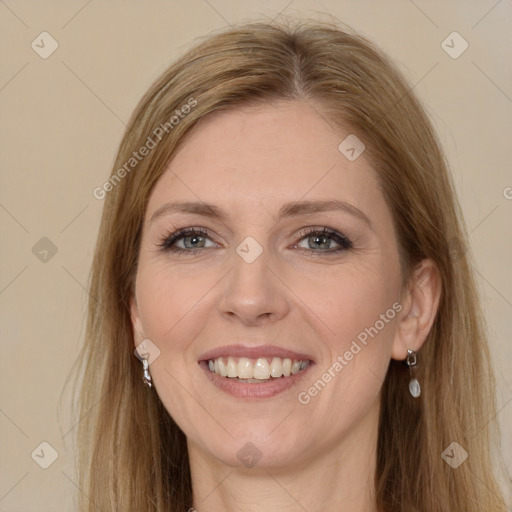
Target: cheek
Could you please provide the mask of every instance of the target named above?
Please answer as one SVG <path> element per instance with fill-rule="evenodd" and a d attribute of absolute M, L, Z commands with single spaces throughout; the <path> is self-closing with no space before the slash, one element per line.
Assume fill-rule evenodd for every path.
<path fill-rule="evenodd" d="M 192 357 L 189 347 L 200 332 L 202 326 L 197 317 L 203 316 L 205 302 L 201 300 L 212 285 L 187 271 L 181 272 L 169 268 L 168 262 L 142 262 L 139 266 L 136 286 L 138 308 L 142 325 L 144 337 L 148 338 L 158 347 L 160 354 L 151 365 L 150 371 L 157 393 L 169 412 L 182 428 L 186 426 L 189 433 L 191 426 L 184 420 L 198 414 L 196 401 L 190 399 L 190 394 L 183 391 L 185 386 L 189 388 L 190 368 L 197 363 Z M 198 392 L 193 392 L 193 396 L 200 396 Z"/>
<path fill-rule="evenodd" d="M 358 422 L 366 413 L 377 398 L 390 361 L 395 329 L 398 305 L 395 285 L 380 275 L 368 272 L 349 275 L 339 275 L 338 280 L 330 279 L 329 293 L 320 293 L 317 288 L 309 288 L 309 298 L 312 303 L 316 303 L 314 309 L 321 321 L 316 322 L 320 330 L 317 341 L 323 344 L 326 356 L 320 363 L 316 372 L 302 388 L 299 400 L 302 405 L 307 400 L 317 411 L 323 411 L 321 415 L 324 421 L 338 423 L 340 410 L 343 411 L 345 428 Z"/>
<path fill-rule="evenodd" d="M 185 272 L 171 271 L 166 264 L 147 265 L 141 265 L 137 278 L 137 302 L 145 336 L 160 344 L 166 344 L 165 349 L 179 350 L 184 335 L 178 335 L 186 323 L 188 330 L 192 326 L 187 320 L 201 308 L 201 298 L 208 288 L 208 283 L 196 276 L 192 276 Z M 189 332 L 185 338 L 190 337 L 193 333 Z"/>
<path fill-rule="evenodd" d="M 226 273 L 225 269 L 204 266 L 200 270 L 197 265 L 174 265 L 164 259 L 152 261 L 141 259 L 136 285 L 137 300 L 144 336 L 154 342 L 160 350 L 163 357 L 160 362 L 172 366 L 173 371 L 181 372 L 184 365 L 180 363 L 196 364 L 195 351 L 191 349 L 195 340 L 199 338 L 211 319 L 213 310 L 219 298 L 219 286 L 223 285 L 222 277 Z M 156 372 L 159 365 L 154 368 Z"/>
<path fill-rule="evenodd" d="M 340 407 L 344 410 L 348 422 L 355 421 L 364 414 L 377 397 L 389 364 L 395 332 L 396 318 L 400 306 L 398 302 L 400 283 L 394 268 L 377 265 L 360 267 L 331 275 L 331 280 L 322 280 L 323 286 L 309 286 L 303 285 L 301 293 L 308 298 L 309 304 L 315 304 L 311 308 L 318 316 L 318 341 L 324 345 L 326 358 L 321 361 L 317 372 L 301 391 L 303 391 L 302 400 L 310 399 L 336 422 L 335 416 Z M 326 384 L 319 383 L 319 379 Z"/>
<path fill-rule="evenodd" d="M 349 349 L 352 341 L 359 339 L 364 344 L 365 339 L 388 339 L 392 337 L 396 312 L 392 307 L 399 295 L 398 281 L 394 278 L 392 269 L 383 269 L 366 267 L 343 269 L 331 273 L 326 277 L 319 277 L 314 283 L 298 278 L 294 291 L 317 317 L 316 323 L 320 331 L 321 337 L 325 340 L 333 358 Z"/>

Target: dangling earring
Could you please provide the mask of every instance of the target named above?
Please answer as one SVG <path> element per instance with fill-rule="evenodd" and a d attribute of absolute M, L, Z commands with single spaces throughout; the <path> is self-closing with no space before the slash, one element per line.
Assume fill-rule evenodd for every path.
<path fill-rule="evenodd" d="M 144 358 L 142 359 L 143 367 L 143 382 L 150 387 L 152 387 L 152 380 L 149 371 L 149 365 L 148 358 Z"/>
<path fill-rule="evenodd" d="M 415 398 L 419 397 L 421 393 L 421 388 L 419 382 L 415 376 L 417 368 L 416 369 L 417 361 L 417 352 L 413 350 L 408 349 L 408 353 L 406 361 L 410 371 L 411 379 L 409 383 L 409 390 L 411 395 Z"/>

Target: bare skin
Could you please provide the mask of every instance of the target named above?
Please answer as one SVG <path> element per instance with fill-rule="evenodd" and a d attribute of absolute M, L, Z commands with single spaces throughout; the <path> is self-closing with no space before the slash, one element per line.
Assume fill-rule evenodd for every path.
<path fill-rule="evenodd" d="M 408 284 L 403 287 L 397 241 L 390 212 L 377 185 L 377 176 L 363 154 L 351 163 L 337 148 L 350 131 L 335 130 L 305 102 L 294 101 L 240 108 L 206 117 L 178 153 L 151 193 L 146 213 L 132 311 L 136 345 L 148 337 L 161 351 L 150 368 L 154 386 L 164 405 L 187 436 L 193 485 L 194 507 L 200 511 L 249 511 L 344 510 L 352 512 L 376 511 L 373 482 L 375 472 L 380 393 L 390 359 L 404 360 L 408 349 L 419 350 L 432 326 L 440 295 L 439 276 L 431 260 L 423 261 Z M 212 384 L 198 361 L 206 351 L 232 343 L 250 346 L 272 345 L 310 355 L 313 363 L 293 387 L 268 398 L 243 398 L 231 396 Z M 358 209 L 361 215 L 347 209 L 295 215 L 278 220 L 278 211 L 287 202 L 341 200 Z M 226 211 L 223 220 L 196 213 L 157 212 L 170 201 L 191 201 L 212 204 Z M 159 243 L 178 228 L 206 228 L 208 235 L 190 235 L 175 241 L 173 246 L 189 252 L 182 254 L 162 250 Z M 263 252 L 250 264 L 235 251 L 247 237 L 253 237 Z M 344 356 L 365 328 L 384 324 L 350 360 Z M 327 234 L 320 234 L 320 247 L 313 233 L 325 227 L 344 236 L 353 245 L 348 249 Z M 318 393 L 307 391 L 327 372 L 332 376 Z M 346 363 L 336 372 L 333 365 L 341 356 Z M 248 450 L 256 463 L 251 465 L 242 457 Z"/>

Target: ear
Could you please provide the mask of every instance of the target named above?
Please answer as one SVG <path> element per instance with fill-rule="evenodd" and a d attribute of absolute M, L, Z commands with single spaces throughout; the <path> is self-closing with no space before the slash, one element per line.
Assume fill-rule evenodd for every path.
<path fill-rule="evenodd" d="M 433 325 L 438 309 L 441 293 L 441 280 L 439 272 L 434 262 L 428 258 L 421 261 L 412 273 L 409 281 L 403 291 L 401 300 L 402 310 L 397 320 L 397 328 L 392 348 L 392 359 L 403 360 L 407 358 L 407 349 L 418 351 L 425 341 Z"/>
<path fill-rule="evenodd" d="M 133 294 L 130 299 L 130 314 L 133 332 L 134 334 L 134 346 L 137 347 L 145 338 L 141 320 L 138 308 L 135 294 Z"/>

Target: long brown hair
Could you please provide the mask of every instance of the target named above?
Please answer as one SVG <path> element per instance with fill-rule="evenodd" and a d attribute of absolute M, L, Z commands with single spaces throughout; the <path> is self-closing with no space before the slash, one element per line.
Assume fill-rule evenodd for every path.
<path fill-rule="evenodd" d="M 391 212 L 396 230 L 405 280 L 418 261 L 430 257 L 438 267 L 442 283 L 442 295 L 435 323 L 421 350 L 418 378 L 424 391 L 419 399 L 413 401 L 408 393 L 406 367 L 400 362 L 392 360 L 382 390 L 375 486 L 379 511 L 466 512 L 505 511 L 505 504 L 492 467 L 494 443 L 499 434 L 495 419 L 495 386 L 484 325 L 472 271 L 466 233 L 447 165 L 428 117 L 399 71 L 371 42 L 349 30 L 320 22 L 261 23 L 232 27 L 203 40 L 173 64 L 147 91 L 130 119 L 109 180 L 96 194 L 105 202 L 91 275 L 86 337 L 80 357 L 83 373 L 79 402 L 78 459 L 80 511 L 117 510 L 125 512 L 182 511 L 192 506 L 192 489 L 185 436 L 166 411 L 155 392 L 142 385 L 140 363 L 134 355 L 134 342 L 128 303 L 133 293 L 142 227 L 147 201 L 154 185 L 198 121 L 212 112 L 250 103 L 280 99 L 299 100 L 323 107 L 332 126 L 349 127 L 363 142 Z M 455 441 L 470 455 L 458 468 L 452 468 L 441 455 Z M 143 158 L 132 161 L 133 152 L 150 145 L 148 138 L 155 144 Z"/>

